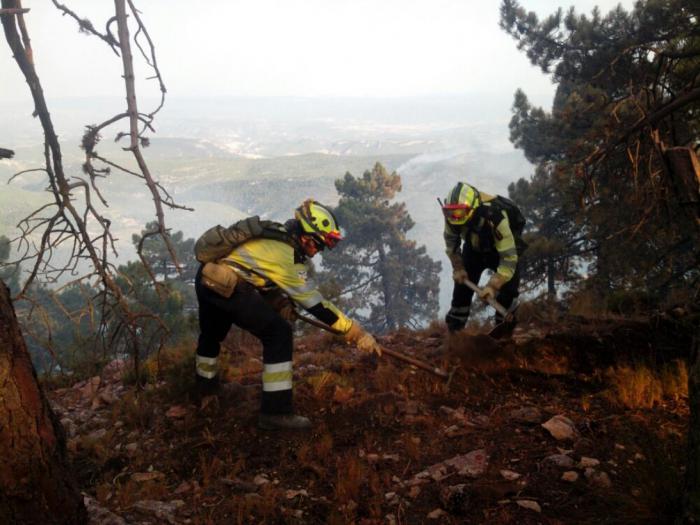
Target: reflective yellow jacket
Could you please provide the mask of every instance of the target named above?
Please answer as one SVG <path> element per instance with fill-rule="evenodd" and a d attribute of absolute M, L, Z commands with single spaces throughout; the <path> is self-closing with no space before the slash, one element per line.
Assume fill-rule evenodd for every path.
<path fill-rule="evenodd" d="M 330 302 L 324 299 L 317 289 L 315 284 L 307 275 L 307 269 L 293 247 L 283 241 L 261 238 L 257 238 L 245 242 L 235 248 L 224 260 L 229 261 L 240 276 L 255 287 L 262 288 L 279 287 L 288 297 L 335 330 L 347 334 L 353 322 Z"/>
<path fill-rule="evenodd" d="M 495 251 L 499 254 L 499 262 L 496 272 L 503 278 L 504 282 L 511 280 L 515 272 L 518 260 L 515 238 L 512 232 L 506 210 L 497 210 L 491 207 L 492 202 L 495 197 L 481 192 L 482 203 L 475 209 L 473 218 L 463 225 L 453 225 L 445 221 L 444 237 L 448 256 L 459 252 L 463 239 L 466 250 L 477 253 L 487 253 Z"/>

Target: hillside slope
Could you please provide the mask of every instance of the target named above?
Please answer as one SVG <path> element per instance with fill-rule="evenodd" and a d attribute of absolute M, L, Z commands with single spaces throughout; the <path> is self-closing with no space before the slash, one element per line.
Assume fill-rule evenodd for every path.
<path fill-rule="evenodd" d="M 256 342 L 234 330 L 225 344 L 225 378 L 233 384 L 223 395 L 195 401 L 187 390 L 192 381 L 191 349 L 160 356 L 162 374 L 138 397 L 120 381 L 126 363 L 114 361 L 101 376 L 50 393 L 69 435 L 69 445 L 82 488 L 88 495 L 95 523 L 227 523 L 656 523 L 670 520 L 679 496 L 687 418 L 687 406 L 682 359 L 687 342 L 667 319 L 644 322 L 571 319 L 552 325 L 539 320 L 518 328 L 512 341 L 498 342 L 484 336 L 448 336 L 439 324 L 420 333 L 403 331 L 380 338 L 384 346 L 439 364 L 453 373 L 449 382 L 386 357 L 368 358 L 320 333 L 299 338 L 295 351 L 297 409 L 315 422 L 312 433 L 264 433 L 254 427 L 259 393 L 260 352 Z M 146 366 L 155 379 L 156 360 Z"/>

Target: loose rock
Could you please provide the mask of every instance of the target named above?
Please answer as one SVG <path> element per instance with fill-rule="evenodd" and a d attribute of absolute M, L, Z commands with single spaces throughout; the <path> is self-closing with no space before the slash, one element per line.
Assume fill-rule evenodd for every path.
<path fill-rule="evenodd" d="M 484 449 L 479 449 L 468 453 L 468 454 L 456 456 L 443 462 L 447 465 L 454 467 L 459 475 L 466 475 L 472 477 L 476 477 L 484 473 L 488 465 L 488 456 Z"/>
<path fill-rule="evenodd" d="M 522 475 L 514 471 L 503 469 L 505 470 L 500 470 L 500 473 L 504 479 L 511 481 L 519 479 Z"/>
<path fill-rule="evenodd" d="M 556 415 L 541 425 L 556 439 L 559 440 L 573 440 L 577 437 L 578 433 L 574 424 L 570 419 L 562 415 Z"/>
<path fill-rule="evenodd" d="M 585 470 L 584 474 L 590 483 L 599 487 L 604 488 L 609 488 L 612 484 L 610 479 L 607 473 L 602 471 L 597 471 L 593 468 L 589 468 Z"/>
<path fill-rule="evenodd" d="M 532 510 L 539 513 L 541 512 L 541 508 L 539 504 L 535 501 L 531 500 L 517 500 L 516 503 L 520 506 L 527 509 Z"/>
<path fill-rule="evenodd" d="M 601 462 L 597 459 L 583 456 L 580 460 L 578 466 L 578 468 L 584 469 L 598 466 Z"/>
<path fill-rule="evenodd" d="M 187 408 L 183 406 L 179 405 L 172 405 L 166 413 L 166 416 L 172 418 L 180 418 L 184 417 L 187 413 Z"/>
<path fill-rule="evenodd" d="M 545 461 L 551 462 L 560 467 L 566 468 L 570 468 L 574 466 L 574 462 L 572 458 L 564 454 L 555 454 L 549 456 L 545 458 Z"/>
<path fill-rule="evenodd" d="M 430 512 L 427 516 L 428 519 L 438 519 L 448 514 L 443 510 L 439 508 Z"/>
<path fill-rule="evenodd" d="M 579 476 L 579 474 L 575 471 L 567 471 L 562 474 L 561 480 L 569 482 L 574 482 L 578 480 Z"/>
<path fill-rule="evenodd" d="M 529 424 L 535 424 L 539 423 L 542 419 L 542 413 L 538 408 L 534 407 L 523 407 L 518 409 L 512 410 L 509 414 L 509 418 L 514 421 L 518 423 Z"/>

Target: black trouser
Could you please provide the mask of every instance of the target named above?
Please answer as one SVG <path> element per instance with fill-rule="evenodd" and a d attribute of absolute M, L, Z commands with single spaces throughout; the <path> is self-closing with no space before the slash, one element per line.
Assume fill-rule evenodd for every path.
<path fill-rule="evenodd" d="M 195 279 L 195 287 L 199 305 L 199 313 L 200 333 L 196 355 L 208 358 L 218 358 L 221 344 L 233 323 L 257 337 L 263 344 L 263 365 L 291 362 L 293 350 L 293 335 L 291 325 L 279 315 L 253 286 L 240 279 L 231 298 L 225 298 L 201 284 L 201 266 Z M 289 388 L 272 391 L 263 390 L 262 397 L 261 412 L 270 414 L 293 413 L 291 382 Z"/>
<path fill-rule="evenodd" d="M 447 314 L 446 321 L 451 331 L 463 329 L 468 319 L 470 307 L 474 292 L 466 285 L 455 282 L 454 286 L 450 312 Z M 487 268 L 495 271 L 499 263 L 499 256 L 497 252 L 478 253 L 465 248 L 462 255 L 462 260 L 470 281 L 478 285 L 482 273 Z M 519 294 L 518 290 L 520 278 L 520 259 L 512 278 L 499 290 L 496 299 L 501 305 L 508 309 Z M 497 312 L 496 317 L 497 322 L 503 321 L 501 317 Z"/>

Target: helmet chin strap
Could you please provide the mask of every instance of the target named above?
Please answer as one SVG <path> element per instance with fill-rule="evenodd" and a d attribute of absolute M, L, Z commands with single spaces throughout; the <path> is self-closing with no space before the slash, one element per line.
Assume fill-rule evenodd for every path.
<path fill-rule="evenodd" d="M 313 237 L 307 234 L 303 233 L 299 237 L 299 241 L 304 253 L 307 257 L 311 257 L 320 251 L 319 247 Z"/>

